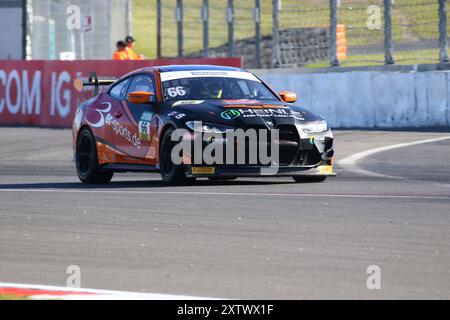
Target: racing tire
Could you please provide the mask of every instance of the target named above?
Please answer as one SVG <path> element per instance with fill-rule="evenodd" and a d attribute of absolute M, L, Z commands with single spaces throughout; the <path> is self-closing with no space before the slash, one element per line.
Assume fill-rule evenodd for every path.
<path fill-rule="evenodd" d="M 327 178 L 327 176 L 296 176 L 292 178 L 298 183 L 319 183 L 324 182 Z"/>
<path fill-rule="evenodd" d="M 195 179 L 192 178 L 190 179 L 186 177 L 186 168 L 184 164 L 177 165 L 172 162 L 172 151 L 177 143 L 176 141 L 172 141 L 172 135 L 175 130 L 174 128 L 169 128 L 164 134 L 161 141 L 160 152 L 160 171 L 163 182 L 168 185 L 182 185 L 189 184 L 195 182 Z"/>
<path fill-rule="evenodd" d="M 88 184 L 105 184 L 110 182 L 114 174 L 113 172 L 102 171 L 99 165 L 98 161 L 98 157 L 95 139 L 90 129 L 84 128 L 79 135 L 76 144 L 76 168 L 78 176 L 81 182 Z"/>

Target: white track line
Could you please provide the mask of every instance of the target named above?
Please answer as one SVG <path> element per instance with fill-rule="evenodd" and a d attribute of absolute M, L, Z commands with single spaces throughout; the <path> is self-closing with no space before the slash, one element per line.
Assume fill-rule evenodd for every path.
<path fill-rule="evenodd" d="M 85 289 L 52 286 L 27 284 L 5 283 L 0 283 L 0 288 L 6 288 L 25 289 L 34 290 L 51 291 L 74 292 L 74 294 L 64 295 L 65 296 L 43 295 L 38 295 L 31 297 L 34 299 L 51 299 L 60 298 L 64 300 L 215 300 L 215 298 L 189 296 L 164 294 L 144 293 L 105 290 Z"/>
<path fill-rule="evenodd" d="M 301 197 L 305 198 L 310 197 L 321 198 L 325 197 L 336 198 L 361 198 L 412 199 L 426 199 L 449 200 L 450 196 L 437 196 L 415 195 L 394 195 L 360 194 L 324 194 L 302 193 L 248 193 L 226 192 L 206 192 L 184 191 L 135 191 L 113 190 L 86 190 L 64 189 L 0 189 L 0 193 L 67 193 L 90 194 L 109 194 L 132 195 L 178 195 L 201 196 L 222 196 L 245 197 L 292 197 L 296 198 Z"/>
<path fill-rule="evenodd" d="M 397 179 L 401 179 L 401 177 L 397 177 L 388 175 L 381 174 L 367 170 L 358 167 L 358 163 L 364 159 L 375 154 L 395 149 L 418 145 L 423 144 L 449 140 L 450 136 L 443 137 L 423 140 L 407 143 L 398 144 L 394 145 L 376 148 L 354 154 L 341 160 L 337 162 L 338 166 L 339 166 L 347 170 L 358 174 L 367 176 L 384 178 Z"/>

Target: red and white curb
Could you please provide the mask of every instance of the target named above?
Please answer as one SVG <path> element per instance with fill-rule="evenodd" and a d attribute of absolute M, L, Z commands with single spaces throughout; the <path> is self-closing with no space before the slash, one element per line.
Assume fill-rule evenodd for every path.
<path fill-rule="evenodd" d="M 5 283 L 0 283 L 0 296 L 3 295 L 11 297 L 26 298 L 33 300 L 212 300 L 212 298 L 177 295 L 127 292 L 119 291 L 114 291 L 87 289 L 83 289 L 62 287 L 35 285 L 28 285 Z"/>

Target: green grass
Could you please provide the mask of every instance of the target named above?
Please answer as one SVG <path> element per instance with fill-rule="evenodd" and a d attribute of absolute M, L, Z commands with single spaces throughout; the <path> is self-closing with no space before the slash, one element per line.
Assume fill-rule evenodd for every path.
<path fill-rule="evenodd" d="M 435 63 L 439 58 L 439 50 L 428 49 L 426 50 L 407 51 L 401 52 L 397 52 L 394 56 L 395 61 L 396 59 L 396 64 L 401 64 L 405 65 L 410 64 L 418 64 Z M 341 67 L 369 66 L 375 66 L 384 64 L 384 54 L 376 54 L 374 55 L 357 55 L 349 56 L 347 59 L 340 61 Z M 306 65 L 305 68 L 324 68 L 330 66 L 330 61 L 321 61 Z"/>
<path fill-rule="evenodd" d="M 393 37 L 396 42 L 418 41 L 438 38 L 438 0 L 396 0 L 394 5 L 393 30 Z M 347 36 L 348 47 L 378 44 L 383 44 L 383 30 L 368 30 L 367 25 L 368 16 L 367 9 L 369 5 L 382 4 L 383 0 L 341 0 L 341 6 L 339 10 L 339 24 L 346 24 Z M 328 27 L 329 23 L 329 13 L 328 0 L 283 0 L 280 18 L 280 28 Z M 133 0 L 133 25 L 134 35 L 138 41 L 136 51 L 144 54 L 149 58 L 156 58 L 156 0 Z M 184 53 L 191 53 L 202 49 L 202 23 L 200 19 L 200 10 L 203 0 L 184 0 Z M 162 19 L 163 23 L 162 38 L 162 56 L 177 56 L 177 29 L 174 9 L 176 5 L 176 0 L 163 0 Z M 210 47 L 216 47 L 227 43 L 227 24 L 225 18 L 227 0 L 210 0 Z M 254 36 L 253 11 L 254 0 L 247 1 L 235 1 L 235 40 Z M 261 0 L 261 35 L 269 35 L 272 31 L 272 0 Z M 427 56 L 427 50 L 421 50 L 396 54 L 403 63 L 418 63 L 422 61 L 437 62 L 437 55 L 433 52 L 431 61 Z M 380 64 L 374 60 L 383 62 L 384 58 L 377 55 L 366 55 L 362 56 L 351 56 L 343 65 L 361 65 Z M 324 64 L 318 63 L 311 66 Z"/>
<path fill-rule="evenodd" d="M 139 54 L 144 54 L 147 58 L 154 59 L 156 55 L 156 0 L 133 0 L 133 32 L 134 36 L 137 40 L 135 50 Z"/>
<path fill-rule="evenodd" d="M 0 295 L 0 301 L 7 301 L 18 300 L 16 301 L 21 300 L 28 300 L 28 298 L 26 297 L 22 297 L 10 295 Z"/>

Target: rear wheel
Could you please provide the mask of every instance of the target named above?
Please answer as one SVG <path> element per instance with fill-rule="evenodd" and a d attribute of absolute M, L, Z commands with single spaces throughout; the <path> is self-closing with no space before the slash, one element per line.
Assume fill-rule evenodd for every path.
<path fill-rule="evenodd" d="M 293 179 L 298 183 L 318 183 L 323 182 L 328 178 L 325 176 L 294 176 Z"/>
<path fill-rule="evenodd" d="M 165 183 L 171 185 L 177 185 L 190 183 L 195 181 L 195 179 L 188 179 L 186 176 L 186 168 L 183 164 L 177 165 L 173 163 L 172 158 L 172 151 L 177 143 L 176 141 L 172 141 L 172 135 L 175 129 L 170 127 L 163 136 L 160 149 L 160 166 L 161 176 L 164 182 Z"/>
<path fill-rule="evenodd" d="M 84 183 L 92 184 L 97 183 L 106 183 L 110 182 L 114 174 L 113 172 L 105 172 L 100 169 L 98 162 L 98 158 L 96 144 L 95 139 L 91 131 L 87 127 L 81 131 L 78 137 L 76 147 L 76 167 L 78 176 L 80 180 Z"/>

